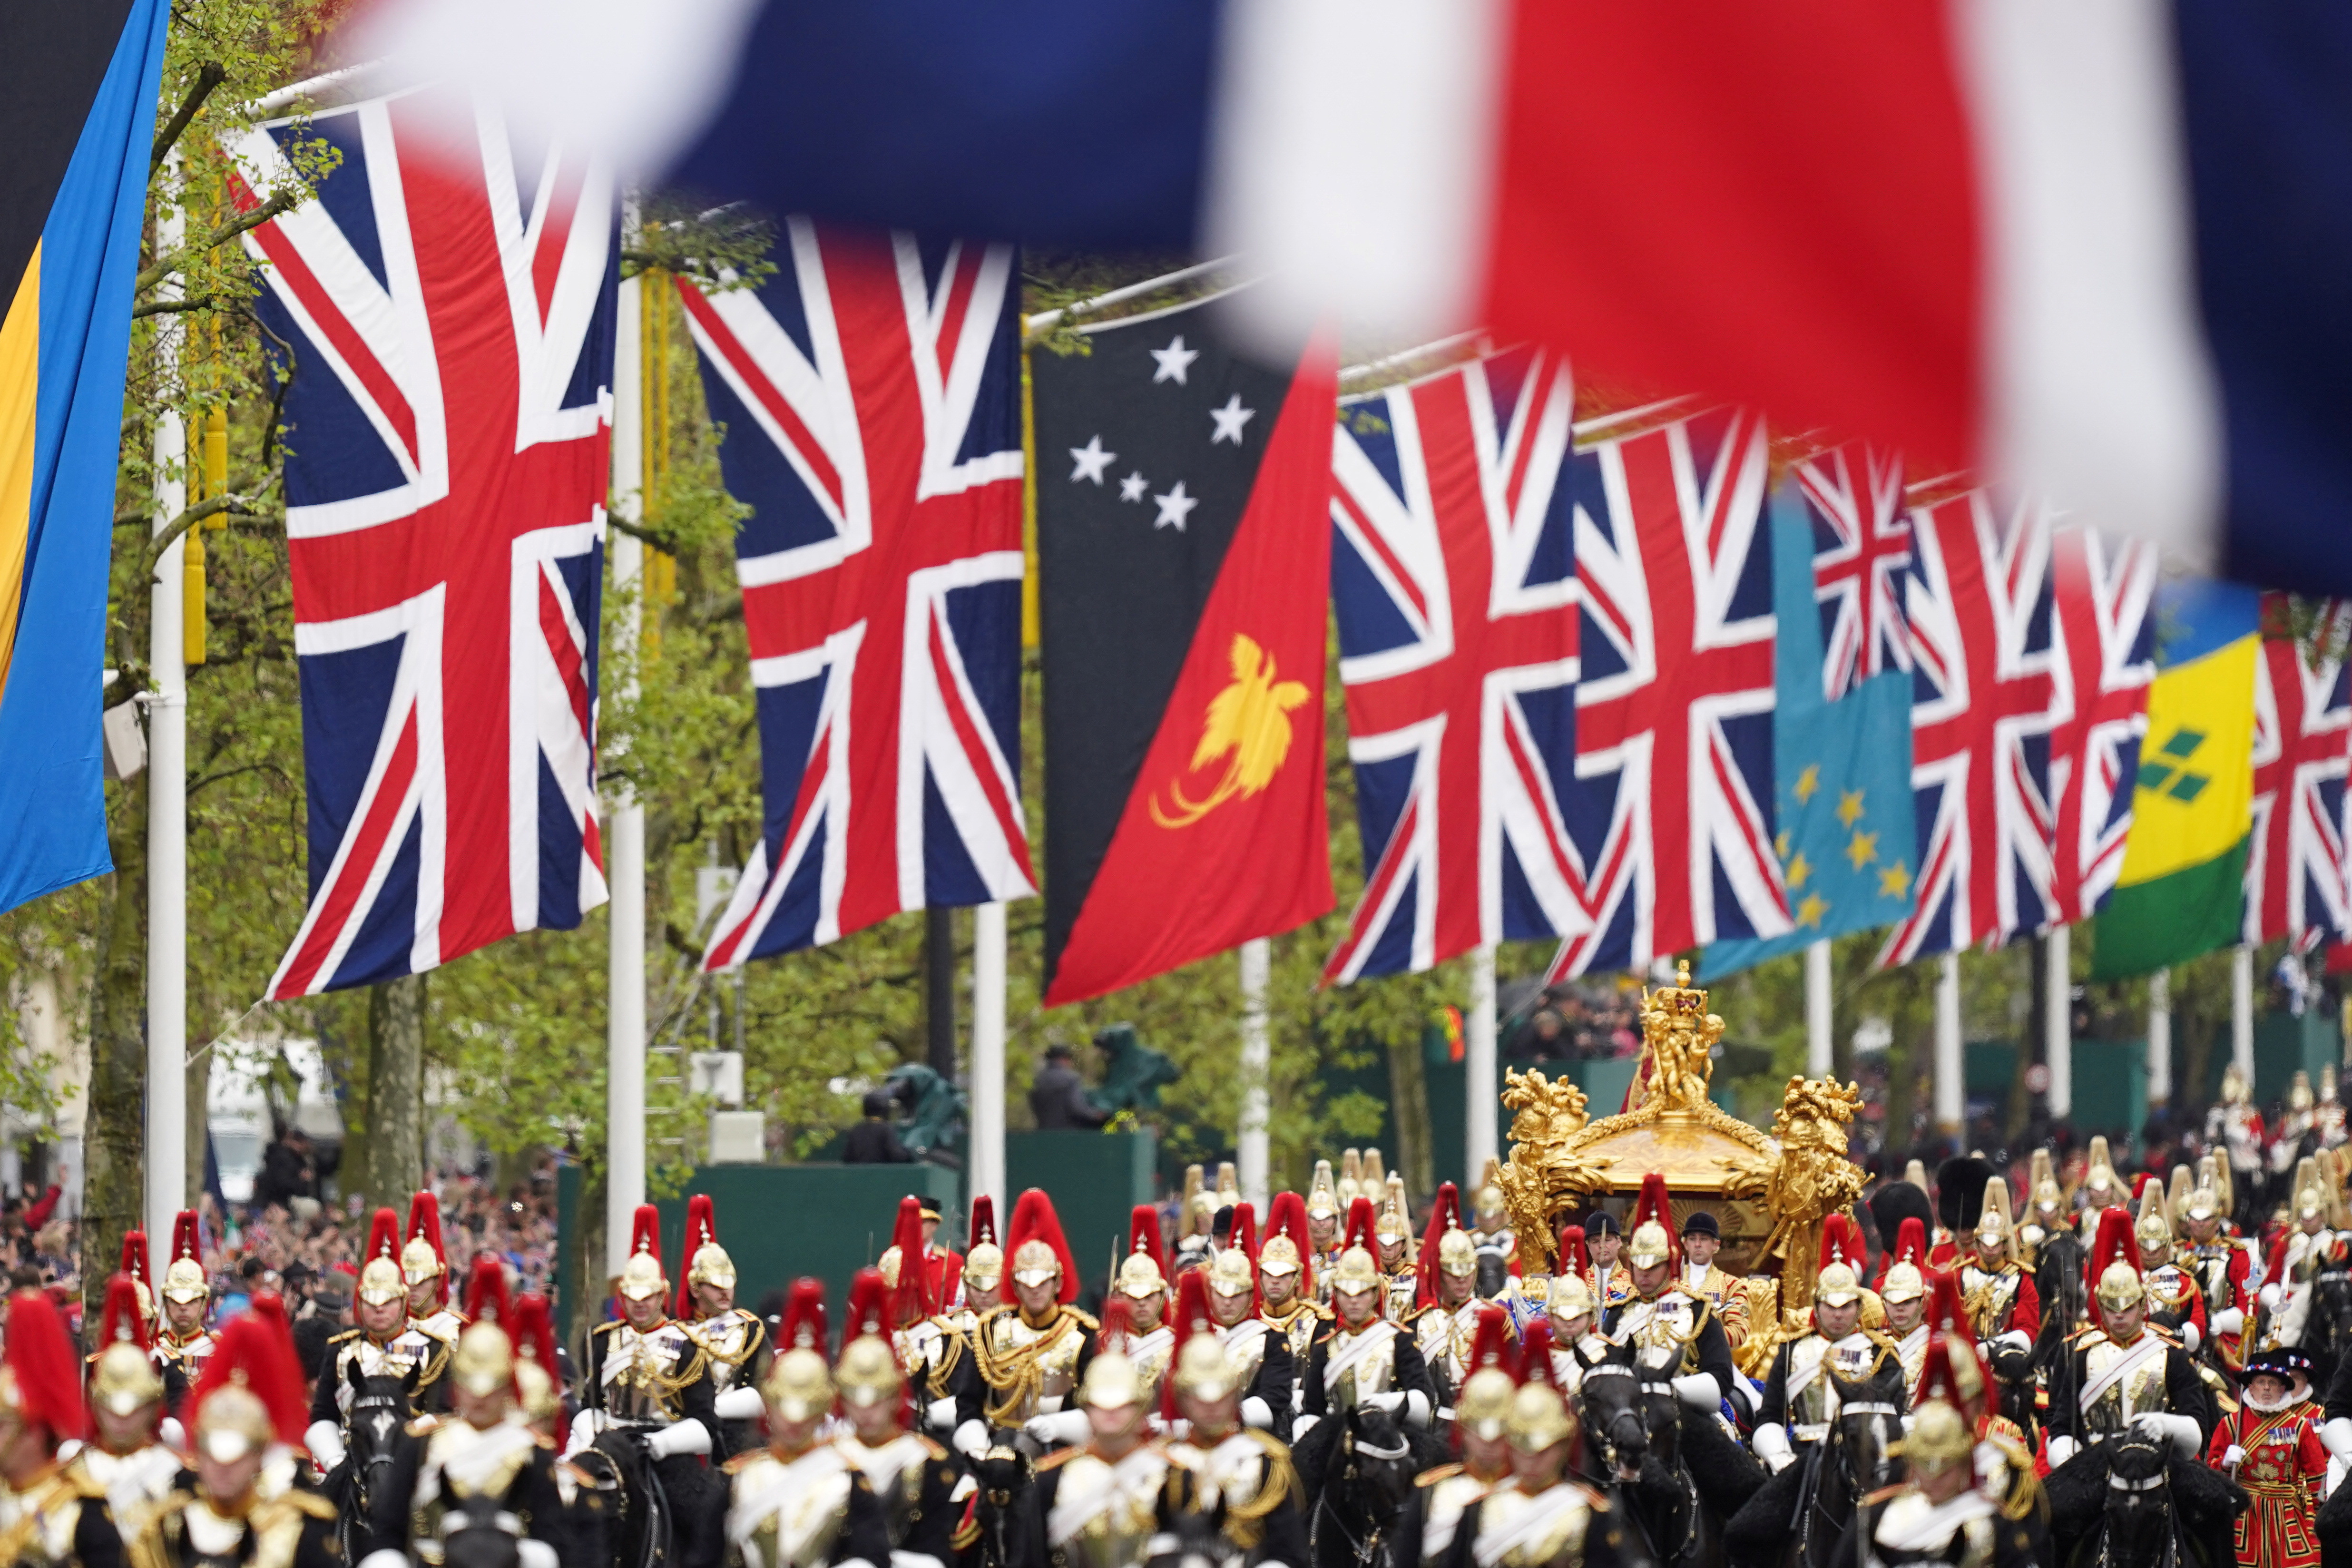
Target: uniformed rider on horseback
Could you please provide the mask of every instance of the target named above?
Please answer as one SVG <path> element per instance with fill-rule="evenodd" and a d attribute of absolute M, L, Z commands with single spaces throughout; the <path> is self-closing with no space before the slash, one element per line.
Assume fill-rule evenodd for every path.
<path fill-rule="evenodd" d="M 1824 1222 L 1820 1270 L 1814 1291 L 1811 1331 L 1780 1346 L 1758 1411 L 1751 1446 L 1758 1458 L 1776 1473 L 1792 1464 L 1806 1449 L 1825 1440 L 1838 1414 L 1839 1399 L 1830 1373 L 1852 1382 L 1868 1380 L 1895 1351 L 1885 1338 L 1859 1327 L 1863 1291 L 1855 1266 L 1860 1255 L 1859 1226 L 1834 1214 Z"/>
<path fill-rule="evenodd" d="M 1434 1415 L 1435 1402 L 1426 1365 L 1411 1334 L 1381 1314 L 1388 1284 L 1372 1254 L 1374 1215 L 1370 1199 L 1359 1197 L 1350 1207 L 1346 1239 L 1330 1280 L 1334 1321 L 1314 1342 L 1303 1380 L 1300 1417 L 1295 1431 L 1300 1439 L 1328 1413 L 1369 1405 L 1425 1427 Z"/>
<path fill-rule="evenodd" d="M 2093 1325 L 2074 1336 L 2069 1346 L 2072 1399 L 2053 1395 L 2050 1410 L 2049 1458 L 2053 1468 L 2062 1466 L 2085 1445 L 2135 1426 L 2165 1438 L 2177 1457 L 2192 1460 L 2202 1454 L 2213 1418 L 2204 1385 L 2186 1352 L 2147 1322 L 2147 1296 L 2138 1266 L 2131 1213 L 2119 1205 L 2102 1212 L 2093 1250 L 2095 1271 L 2092 1301 Z"/>
<path fill-rule="evenodd" d="M 737 1273 L 730 1257 L 719 1243 L 713 1199 L 704 1194 L 690 1197 L 683 1256 L 688 1260 L 687 1276 L 679 1290 L 676 1314 L 703 1351 L 709 1368 L 715 1407 L 734 1390 L 755 1391 L 768 1356 L 766 1325 L 758 1314 L 736 1305 Z M 754 1409 L 733 1421 L 721 1415 L 718 1455 L 720 1458 L 751 1445 L 750 1421 L 757 1416 Z"/>
<path fill-rule="evenodd" d="M 169 1258 L 162 1283 L 162 1320 L 153 1350 L 168 1387 L 175 1389 L 174 1409 L 199 1378 L 215 1343 L 207 1324 L 211 1303 L 210 1283 L 201 1258 L 198 1217 L 194 1210 L 183 1210 L 175 1216 Z"/>
<path fill-rule="evenodd" d="M 1241 1419 L 1249 1373 L 1232 1352 L 1210 1306 L 1209 1270 L 1191 1270 L 1180 1278 L 1169 1407 L 1179 1420 L 1182 1436 L 1167 1445 L 1171 1468 L 1165 1509 L 1216 1517 L 1222 1536 L 1235 1556 L 1255 1563 L 1301 1568 L 1309 1561 L 1302 1489 L 1286 1444 Z M 1217 1261 L 1239 1256 L 1239 1248 L 1229 1248 Z"/>
<path fill-rule="evenodd" d="M 119 1272 L 110 1279 L 101 1319 L 99 1350 L 88 1358 L 86 1378 L 93 1426 L 92 1439 L 79 1450 L 71 1463 L 104 1489 L 119 1529 L 127 1536 L 135 1536 L 152 1512 L 170 1495 L 184 1463 L 176 1446 L 163 1442 L 161 1434 L 166 1386 L 147 1348 L 145 1324 L 133 1278 Z"/>
<path fill-rule="evenodd" d="M 1391 1538 L 1392 1568 L 1416 1568 L 1445 1561 L 1461 1521 L 1469 1509 L 1492 1490 L 1510 1481 L 1512 1471 L 1507 1424 L 1517 1384 L 1509 1369 L 1510 1328 L 1505 1310 L 1492 1303 L 1480 1303 L 1469 1370 L 1454 1402 L 1454 1431 L 1461 1460 L 1434 1467 L 1417 1476 Z M 1590 1292 L 1580 1279 L 1564 1275 L 1553 1280 L 1554 1290 L 1570 1284 L 1584 1297 L 1589 1319 Z"/>
<path fill-rule="evenodd" d="M 1679 1359 L 1670 1363 L 1671 1381 L 1677 1397 L 1688 1408 L 1712 1415 L 1728 1397 L 1746 1415 L 1747 1390 L 1736 1376 L 1727 1339 L 1709 1303 L 1686 1289 L 1664 1176 L 1655 1172 L 1646 1174 L 1631 1217 L 1631 1230 L 1624 1250 L 1632 1297 L 1604 1310 L 1601 1333 L 1613 1342 L 1650 1351 L 1678 1350 Z"/>
<path fill-rule="evenodd" d="M 397 1406 L 384 1413 L 389 1427 L 380 1436 L 370 1433 L 370 1450 L 388 1449 L 394 1430 L 424 1411 L 438 1407 L 450 1347 L 419 1331 L 410 1321 L 408 1287 L 399 1260 L 397 1215 L 387 1207 L 375 1210 L 353 1305 L 358 1326 L 329 1341 L 330 1358 L 314 1385 L 306 1446 L 327 1477 L 326 1494 L 348 1510 L 359 1509 L 357 1479 L 351 1466 L 352 1424 L 363 1384 L 389 1380 L 400 1387 Z"/>
<path fill-rule="evenodd" d="M 835 1443 L 864 1475 L 879 1506 L 887 1531 L 891 1568 L 949 1568 L 980 1534 L 971 1512 L 977 1487 L 950 1449 L 906 1426 L 908 1383 L 889 1335 L 893 1290 L 915 1297 L 929 1280 L 903 1269 L 895 1289 L 878 1269 L 861 1270 L 852 1280 L 843 1348 L 834 1374 L 847 1430 Z"/>
<path fill-rule="evenodd" d="M 866 1475 L 842 1443 L 821 1440 L 820 1430 L 835 1410 L 836 1389 L 824 1357 L 822 1286 L 814 1291 L 813 1321 L 808 1314 L 808 1280 L 796 1283 L 774 1357 L 758 1391 L 764 1403 L 768 1442 L 728 1462 L 729 1500 L 723 1531 L 730 1561 L 747 1568 L 824 1568 L 856 1563 L 879 1568 L 891 1562 L 890 1542 L 882 1509 Z"/>
<path fill-rule="evenodd" d="M 1008 1233 L 1013 1301 L 981 1315 L 971 1332 L 971 1354 L 961 1360 L 950 1379 L 957 1411 L 953 1447 L 975 1459 L 995 1446 L 995 1433 L 1003 1427 L 1018 1430 L 1033 1456 L 1059 1444 L 1083 1440 L 1087 1427 L 1084 1413 L 1066 1407 L 1094 1353 L 1095 1319 L 1071 1306 L 1079 1289 L 1076 1268 L 1050 1199 L 1041 1191 L 1030 1188 L 1017 1200 Z"/>
<path fill-rule="evenodd" d="M 1456 1187 L 1448 1182 L 1441 1185 L 1421 1247 L 1416 1276 L 1416 1305 L 1409 1319 L 1417 1344 L 1427 1365 L 1441 1409 L 1450 1408 L 1471 1367 L 1473 1343 L 1484 1304 L 1476 1297 L 1477 1248 L 1470 1233 L 1461 1226 Z"/>

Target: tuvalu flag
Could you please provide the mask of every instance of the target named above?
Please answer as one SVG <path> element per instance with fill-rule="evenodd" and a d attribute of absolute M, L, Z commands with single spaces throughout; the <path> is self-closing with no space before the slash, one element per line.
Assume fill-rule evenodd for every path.
<path fill-rule="evenodd" d="M 1045 764 L 1046 1005 L 1084 1000 L 1320 916 L 1331 908 L 1322 744 L 1335 363 L 1331 344 L 1318 336 L 1291 364 L 1271 369 L 1227 353 L 1195 305 L 1086 329 L 1089 353 L 1033 356 Z"/>
<path fill-rule="evenodd" d="M 2148 694 L 2147 731 L 2138 756 L 2132 818 L 2119 883 L 2096 919 L 2093 978 L 2119 979 L 2163 968 L 2238 941 L 2252 810 L 2255 672 L 2260 647 L 2258 595 L 2250 589 L 2206 582 L 2165 583 L 2158 586 L 2157 671 Z"/>
<path fill-rule="evenodd" d="M 0 910 L 109 869 L 101 784 L 100 678 L 125 365 L 166 16 L 162 0 L 34 0 L 0 9 Z"/>

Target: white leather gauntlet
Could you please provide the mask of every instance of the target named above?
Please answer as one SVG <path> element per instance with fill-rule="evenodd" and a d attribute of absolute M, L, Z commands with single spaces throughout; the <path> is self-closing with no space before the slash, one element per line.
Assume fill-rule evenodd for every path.
<path fill-rule="evenodd" d="M 1794 1457 L 1790 1440 L 1784 1427 L 1776 1423 L 1765 1423 L 1755 1427 L 1751 1441 L 1752 1449 L 1775 1475 L 1793 1462 Z"/>
<path fill-rule="evenodd" d="M 2211 1330 L 2217 1335 L 2234 1335 L 2242 1331 L 2244 1325 L 2244 1313 L 2235 1307 L 2213 1313 L 2211 1320 Z"/>
<path fill-rule="evenodd" d="M 646 1440 L 646 1448 L 651 1458 L 657 1459 L 684 1455 L 708 1455 L 712 1449 L 711 1434 L 700 1420 L 690 1418 L 677 1422 L 651 1433 Z"/>
<path fill-rule="evenodd" d="M 336 1423 L 322 1420 L 312 1425 L 305 1433 L 305 1444 L 322 1470 L 331 1470 L 343 1460 L 346 1450 Z"/>
<path fill-rule="evenodd" d="M 1680 1402 L 1688 1408 L 1703 1414 L 1713 1414 L 1718 1410 L 1724 1396 L 1713 1374 L 1701 1372 L 1680 1375 L 1672 1379 L 1672 1385 Z"/>
<path fill-rule="evenodd" d="M 730 1389 L 717 1395 L 714 1401 L 715 1415 L 723 1420 L 751 1420 L 758 1417 L 761 1413 L 762 1400 L 758 1387 L 747 1385 Z"/>

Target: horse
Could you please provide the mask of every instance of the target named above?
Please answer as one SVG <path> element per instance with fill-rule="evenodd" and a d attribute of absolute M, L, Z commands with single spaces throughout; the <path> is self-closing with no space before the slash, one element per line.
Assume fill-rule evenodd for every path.
<path fill-rule="evenodd" d="M 337 1538 L 345 1563 L 361 1562 L 378 1543 L 372 1523 L 378 1490 L 394 1460 L 396 1445 L 410 1417 L 412 1396 L 408 1377 L 391 1373 L 365 1374 L 354 1361 L 345 1374 L 352 1394 L 346 1418 L 346 1455 L 324 1480 L 325 1495 L 338 1506 Z"/>
<path fill-rule="evenodd" d="M 1997 1338 L 1988 1343 L 1986 1356 L 1998 1400 L 1998 1414 L 2016 1426 L 2029 1452 L 2038 1450 L 2041 1418 L 2037 1407 L 2037 1373 L 2040 1364 L 2036 1346 L 2021 1346 L 2015 1341 Z"/>
<path fill-rule="evenodd" d="M 2176 1456 L 2166 1438 L 2133 1426 L 2086 1447 L 2050 1475 L 2045 1484 L 2055 1560 L 2063 1568 L 2231 1568 L 2235 1561 L 2233 1521 L 2245 1504 L 2243 1493 L 2226 1473 Z"/>
<path fill-rule="evenodd" d="M 2311 1382 L 2315 1388 L 2326 1389 L 2340 1360 L 2352 1345 L 2352 1271 L 2348 1271 L 2340 1244 L 2336 1244 L 2311 1281 L 2305 1304 L 2298 1344 L 2313 1361 Z"/>
<path fill-rule="evenodd" d="M 1394 1414 L 1360 1403 L 1343 1415 L 1328 1415 L 1294 1446 L 1293 1459 L 1308 1508 L 1309 1552 L 1316 1568 L 1373 1568 L 1390 1562 L 1390 1535 L 1418 1474 L 1445 1458 L 1444 1445 L 1402 1424 Z"/>
<path fill-rule="evenodd" d="M 1863 1497 L 1900 1479 L 1903 1472 L 1897 1451 L 1907 1394 L 1900 1360 L 1889 1353 L 1872 1375 L 1853 1381 L 1825 1371 L 1840 1404 L 1827 1433 L 1755 1493 L 1726 1528 L 1726 1542 L 1735 1562 L 1794 1568 L 1828 1568 Z"/>
<path fill-rule="evenodd" d="M 1640 1531 L 1656 1568 L 1719 1563 L 1724 1525 L 1765 1483 L 1763 1468 L 1712 1415 L 1685 1407 L 1672 1384 L 1681 1355 L 1679 1349 L 1624 1347 L 1585 1372 L 1580 1394 L 1589 1466 L 1598 1459 L 1601 1471 L 1586 1478 L 1616 1495 Z"/>
<path fill-rule="evenodd" d="M 521 1535 L 510 1515 L 502 1519 L 499 1500 L 485 1497 L 464 1500 L 453 1498 L 440 1522 L 444 1568 L 520 1568 Z"/>
<path fill-rule="evenodd" d="M 1223 1532 L 1223 1503 L 1213 1510 L 1177 1513 L 1147 1544 L 1143 1568 L 1241 1568 L 1244 1554 L 1237 1552 Z"/>

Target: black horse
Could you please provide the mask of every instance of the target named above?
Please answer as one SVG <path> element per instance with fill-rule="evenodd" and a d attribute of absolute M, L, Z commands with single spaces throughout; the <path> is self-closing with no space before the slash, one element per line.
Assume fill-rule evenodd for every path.
<path fill-rule="evenodd" d="M 2338 1242 L 2312 1281 L 2305 1306 L 2299 1345 L 2313 1360 L 2311 1378 L 2314 1387 L 2326 1389 L 2338 1363 L 2352 1345 L 2352 1277 Z"/>
<path fill-rule="evenodd" d="M 2063 1568 L 2229 1568 L 2235 1561 L 2233 1521 L 2247 1503 L 2243 1493 L 2229 1477 L 2199 1462 L 2176 1457 L 2165 1438 L 2133 1427 L 2086 1447 L 2050 1475 L 2046 1484 L 2055 1562 Z"/>
<path fill-rule="evenodd" d="M 407 1377 L 385 1373 L 367 1375 L 353 1363 L 346 1374 L 352 1392 L 346 1422 L 346 1456 L 325 1479 L 324 1493 L 338 1508 L 337 1539 L 346 1563 L 358 1563 L 379 1544 L 371 1524 L 377 1493 L 394 1463 L 397 1444 L 410 1416 L 413 1392 Z"/>
<path fill-rule="evenodd" d="M 1170 1518 L 1149 1542 L 1143 1568 L 1241 1568 L 1244 1554 L 1237 1552 L 1223 1531 L 1223 1504 L 1217 1510 L 1181 1513 Z"/>
<path fill-rule="evenodd" d="M 1292 1457 L 1307 1506 L 1310 1556 L 1317 1568 L 1375 1568 L 1390 1562 L 1391 1532 L 1418 1474 L 1445 1458 L 1444 1444 L 1402 1422 L 1391 1413 L 1359 1404 L 1344 1415 L 1328 1415 L 1295 1445 Z"/>
<path fill-rule="evenodd" d="M 1826 1434 L 1759 1489 L 1725 1530 L 1728 1561 L 1746 1568 L 1828 1568 L 1863 1497 L 1902 1478 L 1899 1447 L 1906 1393 L 1901 1363 L 1890 1354 L 1873 1376 L 1853 1381 L 1824 1372 L 1839 1399 L 1839 1412 Z"/>
<path fill-rule="evenodd" d="M 2045 1334 L 2083 1321 L 2085 1300 L 2084 1272 L 2087 1255 L 2083 1240 L 2068 1229 L 2049 1233 L 2037 1250 L 2034 1276 L 2035 1289 L 2040 1301 Z"/>
<path fill-rule="evenodd" d="M 1988 1343 L 1986 1359 L 1992 1377 L 2000 1415 L 2017 1426 L 2028 1452 L 2038 1451 L 2041 1434 L 2037 1379 L 2041 1366 L 2040 1345 L 2021 1345 L 2012 1340 L 1997 1339 Z"/>
<path fill-rule="evenodd" d="M 1765 1485 L 1766 1471 L 1712 1414 L 1685 1407 L 1670 1381 L 1679 1364 L 1679 1351 L 1621 1348 L 1585 1373 L 1579 1398 L 1586 1436 L 1586 1479 L 1611 1493 L 1637 1528 L 1650 1560 L 1662 1568 L 1696 1568 L 1722 1562 L 1724 1525 Z"/>

